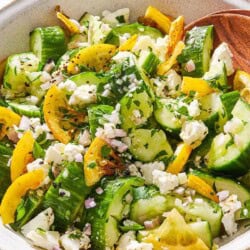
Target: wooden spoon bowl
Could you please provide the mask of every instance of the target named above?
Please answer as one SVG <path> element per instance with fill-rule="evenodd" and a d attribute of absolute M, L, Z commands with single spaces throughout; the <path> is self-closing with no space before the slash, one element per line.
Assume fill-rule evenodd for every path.
<path fill-rule="evenodd" d="M 226 42 L 229 46 L 233 54 L 233 61 L 235 69 L 241 69 L 245 71 L 250 73 L 250 16 L 232 13 L 224 13 L 214 14 L 206 16 L 193 22 L 189 24 L 185 27 L 185 32 L 191 29 L 195 26 L 200 26 L 213 24 L 215 29 L 214 36 L 214 49 L 222 42 Z"/>

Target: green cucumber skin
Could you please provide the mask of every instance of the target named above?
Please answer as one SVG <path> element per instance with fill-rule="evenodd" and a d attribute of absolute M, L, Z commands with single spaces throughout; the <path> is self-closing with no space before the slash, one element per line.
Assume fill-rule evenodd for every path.
<path fill-rule="evenodd" d="M 210 54 L 212 49 L 213 41 L 213 26 L 211 25 L 209 26 L 195 27 L 191 30 L 187 32 L 185 40 L 186 47 L 184 48 L 182 52 L 178 57 L 177 59 L 180 64 L 181 62 L 182 71 L 182 76 L 202 77 L 204 73 L 208 71 L 209 67 L 210 58 Z M 186 64 L 189 60 L 193 60 L 193 61 L 195 65 L 195 70 L 188 72 L 185 68 Z"/>
<path fill-rule="evenodd" d="M 20 115 L 24 115 L 28 117 L 41 117 L 41 109 L 34 105 L 29 105 L 16 103 L 12 102 L 8 102 L 10 108 L 15 112 Z"/>
<path fill-rule="evenodd" d="M 148 35 L 154 38 L 162 37 L 162 33 L 158 30 L 154 28 L 147 26 L 142 25 L 138 23 L 133 23 L 131 24 L 127 24 L 123 25 L 113 28 L 107 36 L 105 40 L 105 43 L 113 44 L 118 46 L 120 43 L 119 39 L 119 35 L 126 34 L 124 33 L 129 33 L 130 35 L 139 34 L 144 35 Z"/>
<path fill-rule="evenodd" d="M 211 229 L 209 223 L 206 221 L 196 221 L 198 222 L 193 222 L 188 224 L 201 240 L 207 245 L 209 249 L 211 249 L 213 244 L 213 240 L 211 232 Z"/>
<path fill-rule="evenodd" d="M 82 72 L 82 73 L 75 75 L 72 76 L 68 78 L 70 80 L 76 83 L 77 86 L 80 86 L 84 84 L 92 84 L 97 85 L 101 83 L 106 83 L 107 81 L 107 77 L 102 76 L 99 74 L 95 72 Z"/>
<path fill-rule="evenodd" d="M 235 105 L 239 99 L 240 98 L 240 94 L 239 91 L 230 91 L 232 92 L 225 93 L 220 96 L 220 98 L 226 112 L 228 119 L 231 119 L 232 117 L 232 111 Z"/>
<path fill-rule="evenodd" d="M 165 196 L 160 194 L 159 190 L 154 186 L 141 186 L 143 187 L 134 188 L 133 191 L 133 201 L 131 205 L 130 215 L 130 219 L 142 225 L 143 225 L 144 221 L 147 221 L 162 215 L 165 211 L 169 211 L 173 207 L 172 204 L 174 203 L 171 198 L 172 197 Z"/>
<path fill-rule="evenodd" d="M 86 219 L 91 225 L 92 230 L 91 239 L 92 245 L 92 249 L 99 250 L 104 250 L 108 247 L 114 247 L 107 245 L 105 234 L 107 233 L 111 235 L 112 238 L 112 232 L 105 232 L 105 227 L 108 223 L 111 218 L 113 218 L 117 221 L 121 220 L 123 206 L 122 201 L 125 195 L 134 187 L 138 186 L 142 186 L 144 183 L 143 179 L 136 177 L 130 177 L 128 178 L 118 178 L 114 180 L 104 180 L 101 184 L 102 189 L 103 187 L 104 192 L 99 195 L 95 194 L 94 197 L 96 203 L 95 207 L 87 209 Z M 118 223 L 116 222 L 114 226 L 118 231 Z M 112 208 L 113 212 L 109 210 Z"/>
<path fill-rule="evenodd" d="M 250 150 L 250 145 L 249 143 L 248 147 L 235 158 L 231 160 L 231 161 L 221 165 L 208 165 L 208 168 L 213 172 L 216 174 L 226 174 L 226 175 L 238 177 L 243 175 L 247 173 L 248 169 L 249 160 Z"/>
<path fill-rule="evenodd" d="M 21 205 L 20 203 L 17 209 L 16 215 L 16 219 L 14 223 L 12 224 L 11 225 L 12 228 L 19 231 L 23 225 L 24 225 L 30 220 L 34 217 L 34 215 L 38 214 L 40 209 L 43 197 L 41 194 L 40 196 L 35 193 L 30 192 L 24 199 L 24 203 Z M 19 209 L 21 209 L 20 213 L 23 213 L 24 211 L 23 217 L 21 214 L 20 216 L 22 217 L 18 218 L 19 214 Z"/>
<path fill-rule="evenodd" d="M 50 59 L 54 60 L 56 62 L 59 58 L 59 57 L 65 53 L 66 49 L 66 41 L 64 32 L 61 27 L 57 26 L 52 26 L 54 27 L 44 27 L 42 28 L 40 27 L 33 30 L 30 35 L 30 45 L 31 51 L 32 51 L 37 55 L 40 60 L 42 65 L 43 65 Z M 39 42 L 41 47 L 38 50 L 36 46 Z"/>
<path fill-rule="evenodd" d="M 94 139 L 97 128 L 104 124 L 106 120 L 105 119 L 103 116 L 106 115 L 104 114 L 110 115 L 114 109 L 112 106 L 106 105 L 97 105 L 89 108 L 88 111 L 89 122 L 90 132 L 92 137 Z"/>
<path fill-rule="evenodd" d="M 141 66 L 144 71 L 148 74 L 151 75 L 155 74 L 155 73 L 160 62 L 159 58 L 152 52 L 150 52 L 145 59 L 145 60 L 142 64 Z"/>
<path fill-rule="evenodd" d="M 82 164 L 78 164 L 73 162 L 69 163 L 65 166 L 68 172 L 67 176 L 64 175 L 64 170 L 62 171 L 52 184 L 46 193 L 42 204 L 44 208 L 50 207 L 54 210 L 55 219 L 54 223 L 56 230 L 62 231 L 66 230 L 67 227 L 72 224 L 77 215 L 84 200 L 91 190 L 87 187 L 84 180 L 84 176 Z M 59 196 L 59 188 L 66 190 L 70 192 L 70 196 Z M 73 181 L 74 185 L 71 185 Z"/>
<path fill-rule="evenodd" d="M 250 214 L 249 214 L 245 217 L 243 213 L 244 208 L 250 209 L 249 208 L 250 195 L 250 191 L 249 187 L 248 187 L 236 180 L 218 176 L 217 177 L 212 175 L 213 174 L 203 172 L 198 170 L 192 170 L 191 173 L 199 177 L 209 184 L 209 185 L 214 187 L 217 193 L 224 190 L 228 190 L 230 194 L 236 194 L 238 198 L 242 205 L 242 208 L 236 212 L 235 219 L 237 220 L 246 219 L 250 218 Z"/>

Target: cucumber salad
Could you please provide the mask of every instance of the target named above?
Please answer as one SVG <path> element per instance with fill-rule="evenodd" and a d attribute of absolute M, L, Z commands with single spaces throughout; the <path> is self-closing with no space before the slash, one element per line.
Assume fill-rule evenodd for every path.
<path fill-rule="evenodd" d="M 219 240 L 237 233 L 241 224 L 250 219 L 250 74 L 233 67 L 233 58 L 229 45 L 223 42 L 216 47 L 213 40 L 214 25 L 195 27 L 184 33 L 184 16 L 173 18 L 150 5 L 138 22 L 129 22 L 129 9 L 125 8 L 112 12 L 105 10 L 100 17 L 85 12 L 79 21 L 70 18 L 57 7 L 56 14 L 62 26 L 37 27 L 30 34 L 30 51 L 9 56 L 1 65 L 4 70 L 2 80 L 0 100 L 0 210 L 2 223 L 24 236 L 32 245 L 48 250 L 76 250 L 81 249 L 104 250 L 193 250 L 218 249 Z"/>

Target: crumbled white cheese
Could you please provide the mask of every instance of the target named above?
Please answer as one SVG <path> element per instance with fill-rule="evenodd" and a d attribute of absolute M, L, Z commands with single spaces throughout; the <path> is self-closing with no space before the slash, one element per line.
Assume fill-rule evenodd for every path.
<path fill-rule="evenodd" d="M 122 63 L 127 60 L 128 60 L 130 66 L 136 65 L 135 64 L 136 59 L 134 54 L 130 52 L 126 51 L 121 51 L 119 52 L 113 57 L 112 58 L 113 61 L 118 64 Z"/>
<path fill-rule="evenodd" d="M 143 177 L 144 178 L 146 183 L 148 184 L 152 184 L 153 182 L 153 174 L 152 174 L 154 170 L 162 170 L 162 172 L 165 168 L 165 166 L 163 162 L 159 162 L 155 161 L 157 162 L 148 163 L 139 165 L 139 167 L 142 173 Z"/>
<path fill-rule="evenodd" d="M 86 128 L 81 134 L 80 132 L 78 143 L 86 147 L 87 145 L 88 147 L 91 143 L 91 136 L 88 130 Z"/>
<path fill-rule="evenodd" d="M 68 231 L 63 235 L 60 238 L 61 244 L 65 250 L 74 250 L 85 249 L 89 249 L 90 245 L 90 238 L 83 232 L 81 232 L 77 230 L 72 230 L 74 231 Z"/>
<path fill-rule="evenodd" d="M 186 143 L 192 146 L 192 148 L 195 148 L 200 145 L 202 141 L 206 136 L 208 133 L 208 129 L 205 124 L 201 121 L 187 121 L 183 123 L 182 129 L 180 135 L 181 139 Z"/>
<path fill-rule="evenodd" d="M 77 86 L 76 86 L 75 82 L 74 82 L 71 80 L 67 79 L 65 82 L 61 82 L 58 86 L 58 88 L 63 90 L 67 92 L 68 93 L 72 93 L 76 90 Z"/>
<path fill-rule="evenodd" d="M 60 239 L 62 247 L 66 250 L 79 250 L 80 248 L 80 239 L 74 237 L 74 238 L 69 237 L 70 235 L 70 233 L 67 233 L 63 235 L 60 238 Z"/>
<path fill-rule="evenodd" d="M 182 173 L 178 173 L 177 178 L 178 176 L 179 184 L 182 185 L 186 184 L 188 179 L 186 173 L 184 172 Z"/>
<path fill-rule="evenodd" d="M 234 69 L 232 59 L 233 55 L 229 48 L 227 43 L 223 42 L 216 48 L 212 56 L 210 64 L 210 70 L 213 69 L 215 69 L 220 66 L 217 65 L 223 63 L 224 63 L 226 67 L 227 75 L 228 76 L 232 75 L 234 73 Z"/>
<path fill-rule="evenodd" d="M 224 132 L 226 133 L 230 133 L 235 134 L 239 132 L 244 128 L 244 124 L 243 124 L 242 120 L 238 119 L 240 118 L 234 117 L 231 120 L 227 121 L 227 122 L 224 126 Z"/>
<path fill-rule="evenodd" d="M 152 78 L 151 81 L 153 83 L 155 91 L 157 96 L 162 97 L 172 96 L 175 97 L 179 92 L 182 80 L 181 81 L 181 76 L 177 74 L 175 70 L 172 69 L 168 71 L 164 78 L 156 77 L 158 78 Z"/>
<path fill-rule="evenodd" d="M 177 175 L 175 175 L 168 173 L 164 171 L 158 170 L 153 170 L 152 174 L 153 176 L 153 184 L 154 184 L 159 187 L 160 191 L 162 194 L 166 194 L 173 190 L 178 186 L 179 186 L 179 181 Z"/>
<path fill-rule="evenodd" d="M 121 236 L 119 240 L 118 245 L 116 249 L 119 250 L 153 250 L 153 245 L 150 243 L 140 243 L 137 241 L 136 240 L 135 234 L 133 231 L 129 231 Z"/>
<path fill-rule="evenodd" d="M 225 199 L 221 201 L 220 201 L 219 205 L 220 205 L 223 211 L 222 223 L 223 223 L 226 233 L 230 236 L 236 232 L 237 232 L 237 224 L 235 221 L 235 212 L 241 208 L 241 203 L 238 199 L 237 195 L 233 194 L 232 194 Z"/>
<path fill-rule="evenodd" d="M 95 133 L 96 137 L 99 137 L 105 139 L 111 139 L 119 137 L 119 138 L 127 136 L 127 134 L 124 130 L 120 129 L 117 129 L 113 123 L 105 123 L 104 126 L 104 128 L 97 128 L 96 135 Z"/>
<path fill-rule="evenodd" d="M 131 119 L 136 125 L 138 125 L 142 124 L 146 122 L 146 118 L 142 116 L 140 110 L 136 109 L 135 108 L 132 112 Z"/>
<path fill-rule="evenodd" d="M 41 212 L 35 217 L 32 219 L 26 224 L 21 228 L 21 231 L 24 236 L 27 236 L 28 233 L 32 231 L 34 231 L 39 228 L 45 231 L 48 231 L 51 225 L 53 224 L 54 220 L 54 214 L 52 208 L 47 208 L 47 209 Z"/>
<path fill-rule="evenodd" d="M 124 21 L 124 23 L 128 23 L 129 15 L 130 11 L 129 8 L 121 8 L 123 9 L 119 9 L 113 12 L 106 10 L 102 12 L 103 17 L 102 20 L 104 23 L 108 23 L 111 27 L 115 26 L 120 23 L 119 21 L 119 17 L 123 17 Z"/>
<path fill-rule="evenodd" d="M 69 102 L 70 105 L 75 105 L 84 106 L 88 104 L 95 103 L 97 98 L 96 96 L 97 86 L 93 84 L 84 84 L 80 86 L 76 88 L 76 89 L 70 97 Z"/>
<path fill-rule="evenodd" d="M 71 195 L 71 193 L 67 190 L 60 188 L 59 188 L 58 192 L 60 196 L 65 197 L 70 197 Z"/>
<path fill-rule="evenodd" d="M 188 108 L 188 110 L 189 116 L 194 117 L 195 117 L 199 116 L 201 111 L 200 110 L 198 99 L 197 101 L 196 99 L 194 100 L 189 104 L 187 108 Z"/>
<path fill-rule="evenodd" d="M 224 201 L 227 197 L 228 199 L 229 193 L 229 191 L 227 190 L 223 190 L 219 192 L 218 191 L 217 195 L 219 199 L 219 201 Z"/>
<path fill-rule="evenodd" d="M 32 231 L 28 233 L 26 237 L 31 240 L 34 245 L 40 247 L 44 248 L 48 250 L 60 249 L 60 245 L 59 242 L 60 236 L 59 232 L 55 231 L 48 231 L 42 232 L 44 231 L 35 230 L 37 231 Z"/>
<path fill-rule="evenodd" d="M 92 16 L 92 14 L 89 18 L 88 37 L 88 43 L 91 44 L 95 44 L 102 43 L 107 35 L 111 30 L 111 29 L 110 25 L 101 21 L 99 16 Z"/>
<path fill-rule="evenodd" d="M 136 176 L 141 177 L 142 176 L 138 168 L 135 164 L 130 164 L 128 167 L 129 172 L 131 176 Z"/>
<path fill-rule="evenodd" d="M 55 165 L 61 164 L 64 160 L 72 162 L 72 161 L 81 162 L 82 162 L 82 155 L 84 151 L 84 149 L 82 145 L 78 145 L 72 144 L 71 143 L 64 145 L 66 144 L 60 143 L 54 143 L 56 144 L 50 146 L 47 150 L 45 156 L 45 161 L 49 163 L 53 163 Z"/>
<path fill-rule="evenodd" d="M 127 41 L 131 36 L 131 34 L 129 33 L 125 33 L 121 35 L 119 35 L 119 44 L 121 45 Z"/>
<path fill-rule="evenodd" d="M 133 52 L 148 51 L 154 50 L 155 44 L 155 39 L 151 38 L 150 36 L 144 35 L 140 35 L 137 39 L 137 40 L 133 48 L 132 49 Z"/>
<path fill-rule="evenodd" d="M 50 130 L 47 125 L 48 124 L 41 124 L 40 119 L 41 118 L 29 118 L 25 116 L 22 116 L 19 126 L 14 126 L 14 127 L 18 134 L 18 137 L 21 138 L 26 131 L 29 130 L 32 132 L 34 138 L 36 139 L 41 135 L 42 135 L 44 132 L 46 136 L 46 140 L 53 140 L 54 138 Z"/>
<path fill-rule="evenodd" d="M 32 96 L 28 96 L 27 95 L 26 100 L 32 104 L 37 105 L 39 101 L 39 98 L 37 96 L 31 95 Z"/>

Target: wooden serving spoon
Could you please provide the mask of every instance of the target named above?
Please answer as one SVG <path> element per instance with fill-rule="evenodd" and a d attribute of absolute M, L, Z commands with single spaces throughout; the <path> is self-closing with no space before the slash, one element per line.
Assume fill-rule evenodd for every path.
<path fill-rule="evenodd" d="M 222 13 L 220 14 L 215 14 L 209 15 L 188 24 L 185 28 L 185 32 L 191 29 L 195 26 L 200 26 L 213 24 L 215 29 L 214 35 L 214 49 L 222 42 L 226 42 L 229 46 L 233 54 L 233 61 L 235 69 L 241 69 L 245 71 L 250 73 L 250 16 L 246 15 L 242 15 L 233 13 Z"/>

